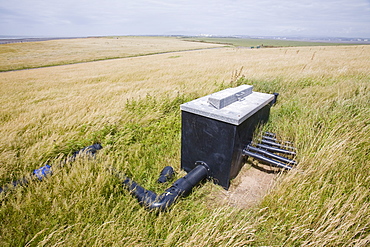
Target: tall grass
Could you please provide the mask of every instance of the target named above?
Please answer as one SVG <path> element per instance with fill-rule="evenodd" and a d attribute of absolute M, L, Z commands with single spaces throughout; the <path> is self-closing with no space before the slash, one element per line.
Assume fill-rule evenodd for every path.
<path fill-rule="evenodd" d="M 297 246 L 301 245 L 324 246 L 367 246 L 370 242 L 370 215 L 369 112 L 369 64 L 370 48 L 366 46 L 352 47 L 308 47 L 256 50 L 224 49 L 178 53 L 176 57 L 162 54 L 154 57 L 145 57 L 26 71 L 0 73 L 1 93 L 1 137 L 0 175 L 1 185 L 26 175 L 46 162 L 54 165 L 54 174 L 43 182 L 33 181 L 28 185 L 0 194 L 0 246 L 127 246 Z M 264 129 L 278 133 L 282 139 L 293 140 L 298 150 L 299 167 L 279 177 L 274 188 L 256 207 L 245 209 L 217 206 L 207 200 L 221 188 L 208 182 L 199 187 L 189 196 L 180 200 L 169 212 L 156 214 L 146 211 L 121 186 L 120 179 L 109 172 L 109 166 L 130 176 L 147 188 L 160 193 L 170 185 L 156 183 L 159 171 L 166 165 L 172 165 L 177 172 L 177 178 L 185 174 L 180 169 L 180 104 L 223 88 L 245 83 L 253 85 L 256 92 L 280 92 L 277 104 L 272 108 L 270 120 Z M 99 141 L 104 147 L 93 160 L 82 156 L 72 163 L 64 164 L 59 162 L 75 150 Z"/>
<path fill-rule="evenodd" d="M 354 81 L 338 81 L 330 85 L 325 85 L 304 87 L 289 99 L 281 99 L 282 103 L 277 105 L 268 128 L 284 134 L 294 139 L 299 151 L 299 170 L 284 177 L 274 191 L 267 196 L 261 206 L 268 208 L 268 220 L 260 226 L 263 230 L 259 238 L 263 244 L 276 244 L 326 246 L 346 246 L 353 245 L 364 246 L 370 242 L 370 221 L 368 217 L 370 208 L 370 171 L 369 154 L 370 148 L 369 105 L 370 99 L 368 77 L 363 76 Z"/>

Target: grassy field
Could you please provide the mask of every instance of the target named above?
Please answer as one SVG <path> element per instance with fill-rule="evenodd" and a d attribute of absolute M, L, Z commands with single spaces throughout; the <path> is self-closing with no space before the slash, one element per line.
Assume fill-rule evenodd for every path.
<path fill-rule="evenodd" d="M 7 246 L 288 246 L 368 246 L 370 242 L 370 141 L 370 46 L 315 46 L 259 49 L 220 48 L 125 58 L 88 63 L 0 73 L 0 104 L 0 186 L 23 177 L 46 163 L 54 164 L 53 175 L 43 182 L 33 181 L 27 186 L 21 186 L 0 195 L 0 246 Z M 293 140 L 298 150 L 299 168 L 277 177 L 275 185 L 259 204 L 248 209 L 229 206 L 216 206 L 209 198 L 222 188 L 208 182 L 174 205 L 169 212 L 156 214 L 143 209 L 132 196 L 122 189 L 119 179 L 106 170 L 112 166 L 130 176 L 147 188 L 161 193 L 170 185 L 155 183 L 159 173 L 165 165 L 173 165 L 178 178 L 185 174 L 180 169 L 180 104 L 224 88 L 241 84 L 254 85 L 254 90 L 267 93 L 280 92 L 278 103 L 271 110 L 270 122 L 263 129 L 278 133 L 282 139 Z M 68 165 L 60 162 L 74 151 L 99 141 L 104 147 L 94 159 L 83 157 Z M 142 47 L 151 42 L 149 38 L 135 40 Z M 167 51 L 168 46 L 157 44 L 157 51 Z M 193 49 L 193 43 L 186 42 L 182 49 Z M 59 41 L 59 47 L 68 46 L 70 41 Z M 124 50 L 128 54 L 138 54 L 138 50 Z M 91 40 L 77 40 L 80 45 Z M 26 58 L 21 64 L 28 67 Z M 89 48 L 89 53 L 94 54 L 94 48 Z"/>
<path fill-rule="evenodd" d="M 336 46 L 347 45 L 349 44 L 341 43 L 319 42 L 298 41 L 279 39 L 260 39 L 238 38 L 227 38 L 205 37 L 197 37 L 195 38 L 184 38 L 184 40 L 206 43 L 222 44 L 227 45 L 239 47 L 255 47 L 253 48 L 260 47 L 291 47 L 312 46 Z"/>
<path fill-rule="evenodd" d="M 136 56 L 140 56 L 167 52 L 196 49 L 202 49 L 206 48 L 219 47 L 219 45 L 194 42 L 181 41 L 175 38 L 157 37 L 101 37 L 97 38 L 56 40 L 52 40 L 40 42 L 32 42 L 4 44 L 0 45 L 0 54 L 2 58 L 0 61 L 0 71 L 5 71 L 25 69 L 77 63 Z"/>

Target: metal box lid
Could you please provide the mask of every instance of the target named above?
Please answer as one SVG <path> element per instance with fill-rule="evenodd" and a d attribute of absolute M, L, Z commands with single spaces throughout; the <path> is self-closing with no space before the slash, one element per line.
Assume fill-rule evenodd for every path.
<path fill-rule="evenodd" d="M 228 123 L 235 125 L 239 125 L 240 124 L 256 112 L 268 104 L 274 99 L 274 95 L 270 94 L 256 92 L 252 92 L 253 86 L 247 85 L 242 85 L 235 88 L 229 88 L 201 98 L 185 103 L 180 106 L 181 110 L 213 119 Z"/>

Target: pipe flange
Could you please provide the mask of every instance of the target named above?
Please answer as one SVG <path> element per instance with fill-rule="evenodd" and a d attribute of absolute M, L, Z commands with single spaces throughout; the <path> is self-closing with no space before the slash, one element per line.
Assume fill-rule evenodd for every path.
<path fill-rule="evenodd" d="M 203 161 L 197 161 L 195 162 L 195 166 L 196 168 L 199 164 L 200 165 L 204 166 L 207 170 L 207 177 L 210 177 L 211 175 L 211 171 L 209 166 Z"/>

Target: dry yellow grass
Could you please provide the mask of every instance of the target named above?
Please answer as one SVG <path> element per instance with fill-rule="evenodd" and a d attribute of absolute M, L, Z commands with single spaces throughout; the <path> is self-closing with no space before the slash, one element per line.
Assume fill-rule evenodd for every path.
<path fill-rule="evenodd" d="M 131 98 L 143 97 L 149 94 L 157 96 L 168 94 L 173 96 L 179 93 L 198 93 L 202 95 L 210 93 L 222 82 L 228 83 L 236 69 L 248 79 L 269 81 L 279 78 L 287 82 L 310 83 L 320 83 L 320 77 L 335 81 L 338 77 L 344 84 L 350 73 L 358 75 L 366 75 L 369 71 L 369 63 L 370 46 L 342 46 L 340 47 L 310 47 L 263 49 L 258 50 L 227 48 L 212 50 L 191 51 L 103 61 L 30 70 L 0 73 L 1 93 L 0 103 L 2 107 L 1 113 L 0 140 L 1 146 L 0 163 L 9 165 L 13 164 L 17 156 L 13 149 L 23 150 L 37 159 L 55 145 L 65 142 L 80 131 L 80 126 L 87 126 L 91 131 L 100 129 L 104 125 L 125 118 L 121 113 L 127 100 Z"/>
<path fill-rule="evenodd" d="M 66 39 L 67 40 L 52 40 L 40 42 L 13 43 L 0 45 L 0 54 L 2 59 L 0 61 L 0 71 L 39 67 L 43 67 L 55 65 L 102 60 L 112 58 L 117 58 L 137 56 L 156 53 L 194 49 L 210 48 L 215 47 L 220 47 L 220 45 L 183 41 L 176 38 L 167 37 L 102 37 L 100 38 Z"/>
<path fill-rule="evenodd" d="M 349 245 L 366 246 L 369 242 L 369 220 L 363 218 L 369 213 L 368 190 L 367 170 L 360 172 L 362 167 L 368 167 L 367 158 L 361 156 L 366 153 L 369 126 L 360 110 L 367 112 L 370 59 L 370 46 L 343 46 L 339 47 L 309 47 L 262 49 L 255 50 L 231 48 L 191 51 L 111 60 L 46 68 L 0 73 L 0 184 L 17 179 L 44 164 L 44 158 L 71 140 L 82 141 L 103 128 L 117 123 L 129 125 L 131 118 L 138 122 L 139 116 L 129 115 L 125 108 L 128 99 L 143 97 L 149 94 L 161 99 L 166 95 L 173 99 L 179 94 L 208 94 L 219 88 L 221 83 L 227 84 L 240 75 L 257 84 L 256 91 L 272 92 L 279 84 L 280 102 L 273 110 L 271 127 L 276 128 L 286 136 L 294 137 L 299 150 L 300 168 L 305 172 L 293 171 L 287 176 L 282 176 L 278 186 L 255 211 L 240 211 L 222 208 L 207 208 L 206 202 L 191 202 L 215 187 L 210 182 L 179 203 L 167 214 L 153 215 L 138 207 L 136 201 L 121 190 L 115 181 L 104 172 L 104 166 L 119 163 L 126 167 L 125 154 L 139 147 L 140 143 L 110 152 L 109 147 L 94 161 L 78 161 L 70 168 L 62 169 L 48 180 L 2 196 L 2 224 L 0 243 L 18 240 L 41 245 L 105 245 L 120 246 L 132 243 L 138 246 L 149 246 L 157 243 L 162 246 L 210 246 L 275 245 Z M 131 169 L 143 170 L 147 162 L 155 160 L 160 165 L 166 162 L 178 167 L 179 156 L 156 157 L 154 149 Z M 162 116 L 152 111 L 142 117 L 143 127 L 162 127 L 156 121 L 151 125 L 146 120 Z M 168 145 L 179 146 L 178 134 L 174 134 L 174 140 Z M 333 112 L 327 119 L 321 108 Z M 340 122 L 342 113 L 346 113 L 346 121 Z M 344 183 L 335 181 L 340 177 Z M 347 131 L 350 127 L 358 131 Z M 153 146 L 160 145 L 153 140 Z"/>

